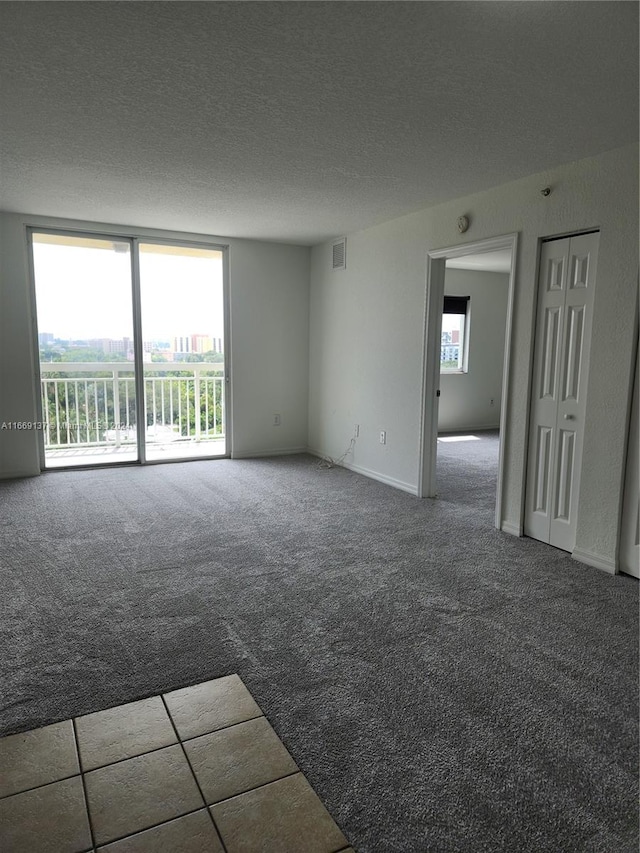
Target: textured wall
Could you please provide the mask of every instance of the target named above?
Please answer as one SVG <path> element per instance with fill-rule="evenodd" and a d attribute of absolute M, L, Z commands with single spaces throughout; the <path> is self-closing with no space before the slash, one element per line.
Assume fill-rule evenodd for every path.
<path fill-rule="evenodd" d="M 601 228 L 588 397 L 589 416 L 586 424 L 577 544 L 583 555 L 610 562 L 615 560 L 632 362 L 634 310 L 637 303 L 638 248 L 637 145 L 633 145 L 561 167 L 348 235 L 348 270 L 334 274 L 330 268 L 330 244 L 318 246 L 312 252 L 310 347 L 310 447 L 321 453 L 338 454 L 347 444 L 357 421 L 362 427 L 351 462 L 360 469 L 415 491 L 418 482 L 426 261 L 427 251 L 517 231 L 520 235 L 516 275 L 508 419 L 505 441 L 504 524 L 518 528 L 521 522 L 538 246 L 539 238 L 593 228 Z M 458 215 L 468 213 L 472 226 L 463 237 L 455 230 Z M 378 443 L 378 430 L 387 429 L 388 442 L 384 447 Z M 549 184 L 554 190 L 546 199 L 538 191 Z"/>
<path fill-rule="evenodd" d="M 234 454 L 247 455 L 305 449 L 307 441 L 309 249 L 304 247 L 211 237 L 207 241 L 229 245 L 232 392 L 231 409 L 232 446 Z M 36 421 L 36 413 L 31 312 L 26 236 L 26 225 L 75 228 L 170 239 L 183 239 L 190 235 L 106 225 L 81 223 L 19 214 L 0 214 L 0 420 Z M 0 477 L 15 477 L 40 473 L 36 432 L 12 432 L 0 431 Z M 273 427 L 273 415 L 281 414 L 281 426 Z"/>
<path fill-rule="evenodd" d="M 470 296 L 468 335 L 469 341 L 468 372 L 460 374 L 441 374 L 440 381 L 441 394 L 438 412 L 438 426 L 441 431 L 499 427 L 505 331 L 509 274 L 453 269 L 447 269 L 445 275 L 445 294 Z"/>

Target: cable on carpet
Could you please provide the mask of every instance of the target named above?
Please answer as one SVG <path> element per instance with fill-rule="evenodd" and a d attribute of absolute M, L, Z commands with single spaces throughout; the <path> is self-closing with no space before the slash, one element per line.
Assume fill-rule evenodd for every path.
<path fill-rule="evenodd" d="M 353 452 L 356 441 L 356 434 L 354 434 L 349 443 L 349 445 L 342 455 L 336 459 L 329 456 L 324 456 L 320 458 L 317 464 L 317 467 L 322 470 L 328 470 L 338 466 L 341 466 L 348 455 Z"/>

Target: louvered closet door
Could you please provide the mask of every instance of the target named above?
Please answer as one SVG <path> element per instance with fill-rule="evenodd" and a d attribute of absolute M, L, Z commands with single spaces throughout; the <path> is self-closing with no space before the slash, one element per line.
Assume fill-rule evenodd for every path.
<path fill-rule="evenodd" d="M 580 480 L 594 289 L 597 259 L 598 233 L 594 233 L 543 243 L 541 256 L 530 428 L 525 521 L 525 534 L 568 551 L 574 548 Z"/>

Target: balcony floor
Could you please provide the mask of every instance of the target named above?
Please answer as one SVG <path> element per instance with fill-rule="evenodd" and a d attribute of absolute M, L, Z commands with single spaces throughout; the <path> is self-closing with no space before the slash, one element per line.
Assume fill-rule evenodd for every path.
<path fill-rule="evenodd" d="M 87 466 L 106 465 L 138 461 L 138 454 L 134 445 L 126 445 L 118 447 L 107 445 L 104 446 L 77 447 L 45 449 L 45 469 Z M 152 462 L 182 460 L 198 458 L 214 458 L 226 455 L 226 439 L 213 439 L 198 442 L 193 441 L 158 443 L 148 443 L 146 449 L 146 460 Z"/>

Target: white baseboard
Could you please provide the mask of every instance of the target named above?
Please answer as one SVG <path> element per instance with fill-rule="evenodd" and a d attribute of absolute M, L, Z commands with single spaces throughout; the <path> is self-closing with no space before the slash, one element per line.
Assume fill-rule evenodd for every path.
<path fill-rule="evenodd" d="M 380 473 L 367 468 L 343 461 L 340 466 L 369 478 L 406 492 L 415 496 L 419 495 L 417 486 Z M 307 448 L 307 453 L 322 459 L 326 459 L 330 458 L 325 454 L 313 449 Z"/>
<path fill-rule="evenodd" d="M 417 486 L 405 482 L 389 476 L 371 470 L 366 468 L 348 463 L 343 463 L 345 467 L 350 470 L 408 493 L 417 496 L 418 492 Z"/>
<path fill-rule="evenodd" d="M 249 451 L 232 451 L 231 456 L 232 459 L 238 459 L 268 457 L 299 454 L 308 452 L 306 447 L 301 447 L 277 449 L 273 450 Z"/>
<path fill-rule="evenodd" d="M 517 537 L 522 537 L 522 532 L 518 526 L 507 521 L 502 521 L 500 529 L 504 532 Z"/>
<path fill-rule="evenodd" d="M 602 555 L 583 549 L 575 548 L 571 554 L 572 558 L 582 563 L 599 569 L 611 574 L 617 574 L 617 566 L 615 561 Z"/>

